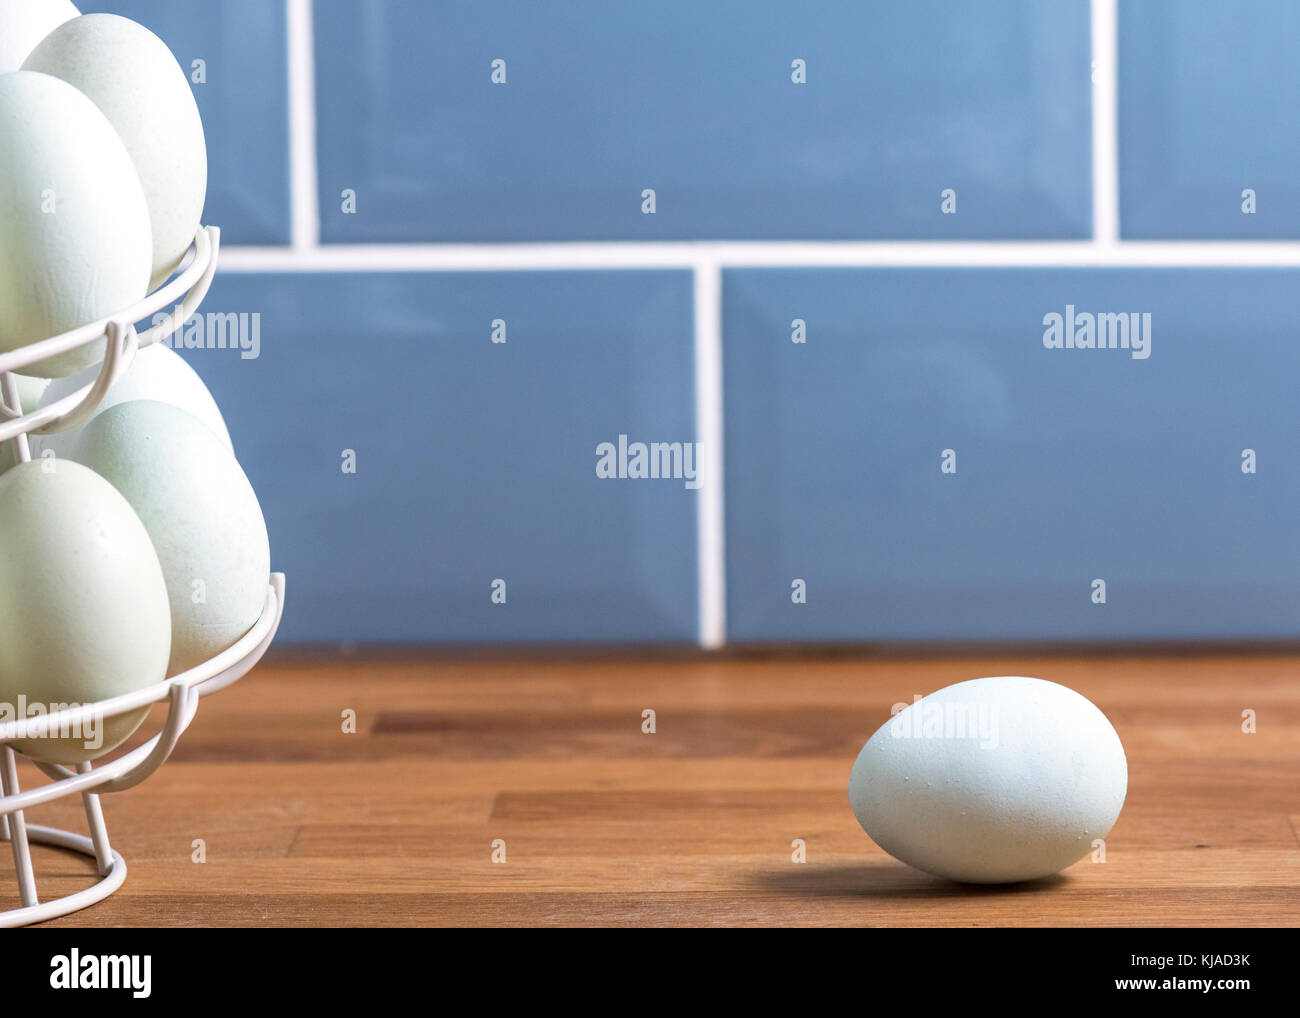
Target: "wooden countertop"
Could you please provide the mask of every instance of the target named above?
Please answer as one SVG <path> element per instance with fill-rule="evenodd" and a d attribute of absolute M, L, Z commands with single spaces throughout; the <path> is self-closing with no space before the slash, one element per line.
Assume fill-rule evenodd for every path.
<path fill-rule="evenodd" d="M 59 925 L 460 925 L 479 924 L 820 925 L 1300 925 L 1300 655 L 1030 656 L 1002 654 L 962 659 L 807 657 L 502 661 L 276 658 L 235 686 L 206 700 L 170 762 L 143 785 L 103 800 L 111 837 L 128 862 L 127 883 L 113 897 Z M 1102 706 L 1124 741 L 1131 771 L 1128 798 L 1101 865 L 1084 860 L 1053 880 L 1008 888 L 965 888 L 913 871 L 874 847 L 848 808 L 845 786 L 854 756 L 894 703 L 963 679 L 992 674 L 1029 674 L 1068 684 Z M 42 898 L 88 884 L 92 867 L 84 858 L 37 846 L 34 851 Z M 29 810 L 28 821 L 85 831 L 77 801 Z M 0 848 L 0 902 L 17 904 L 11 854 Z M 642 734 L 642 710 L 655 710 L 657 733 Z M 1241 714 L 1256 711 L 1257 734 L 1242 734 Z M 807 863 L 791 862 L 793 839 L 806 842 Z M 357 734 L 341 731 L 343 711 L 356 711 Z M 22 761 L 23 787 L 45 780 Z M 506 863 L 492 863 L 494 839 L 505 841 Z M 202 839 L 206 862 L 193 862 L 195 839 Z"/>

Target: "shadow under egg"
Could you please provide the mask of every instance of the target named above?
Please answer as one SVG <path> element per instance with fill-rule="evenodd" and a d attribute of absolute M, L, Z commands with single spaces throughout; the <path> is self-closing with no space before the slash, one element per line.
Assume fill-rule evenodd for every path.
<path fill-rule="evenodd" d="M 804 897 L 878 898 L 885 899 L 932 899 L 984 897 L 1042 892 L 1057 889 L 1069 883 L 1071 879 L 1064 873 L 1013 883 L 962 883 L 928 874 L 892 860 L 888 862 L 818 865 L 814 864 L 788 865 L 760 871 L 752 875 L 753 883 L 765 891 Z"/>

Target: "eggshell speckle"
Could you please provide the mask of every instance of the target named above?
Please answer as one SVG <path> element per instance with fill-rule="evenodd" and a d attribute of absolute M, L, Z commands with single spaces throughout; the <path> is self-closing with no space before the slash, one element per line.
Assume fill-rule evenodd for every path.
<path fill-rule="evenodd" d="M 127 693 L 163 680 L 169 655 L 170 627 L 166 589 L 159 563 L 144 526 L 123 497 L 105 480 L 83 466 L 66 461 L 32 462 L 18 465 L 0 477 L 0 679 L 0 702 L 9 705 L 12 720 L 22 694 L 28 704 L 87 704 Z M 86 747 L 86 738 L 28 738 L 14 745 L 36 759 L 65 763 L 94 759 L 124 741 L 148 715 L 148 707 L 103 721 L 102 746 Z"/>
<path fill-rule="evenodd" d="M 68 0 L 0 0 L 0 74 L 19 70 L 23 62 L 42 39 L 61 24 L 80 15 L 78 9 Z"/>
<path fill-rule="evenodd" d="M 111 407 L 128 401 L 144 399 L 168 403 L 188 412 L 208 426 L 228 449 L 232 449 L 230 436 L 217 404 L 198 375 L 180 354 L 160 343 L 137 352 L 130 368 L 109 390 L 89 420 L 93 419 Z M 68 455 L 88 421 L 72 429 L 47 435 L 31 435 L 29 441 L 32 457 L 37 458 L 48 450 L 59 456 Z M 93 382 L 100 368 L 96 366 L 74 376 L 56 380 L 49 384 L 40 400 L 40 408 L 48 406 Z"/>
<path fill-rule="evenodd" d="M 146 196 L 153 247 L 150 288 L 156 287 L 175 269 L 195 237 L 204 205 L 207 180 L 207 159 L 202 121 L 187 77 L 166 45 L 148 29 L 126 18 L 110 14 L 89 14 L 62 24 L 42 41 L 23 64 L 25 70 L 44 72 L 66 81 L 88 96 L 113 125 L 133 160 Z"/>
<path fill-rule="evenodd" d="M 0 76 L 0 351 L 9 351 L 104 318 L 139 301 L 147 294 L 152 249 L 147 205 L 136 170 L 120 138 L 98 108 L 74 87 L 49 75 L 20 71 Z M 103 359 L 103 340 L 25 367 L 24 373 L 41 377 L 65 377 Z"/>
<path fill-rule="evenodd" d="M 100 473 L 117 488 L 139 515 L 158 554 L 171 603 L 172 650 L 167 675 L 174 675 L 205 661 L 234 643 L 255 624 L 264 605 L 270 567 L 268 534 L 256 495 L 235 458 L 210 429 L 185 411 L 157 401 L 139 400 L 115 405 L 87 424 L 70 457 Z"/>
<path fill-rule="evenodd" d="M 1094 851 L 1093 839 L 1104 838 L 1119 816 L 1127 790 L 1127 762 L 1118 735 L 1104 714 L 1085 697 L 1059 684 L 1029 677 L 986 677 L 946 687 L 905 708 L 867 740 L 853 767 L 849 782 L 849 799 L 860 825 L 883 850 L 915 868 L 956 881 L 982 883 L 1025 881 L 1056 873 Z"/>

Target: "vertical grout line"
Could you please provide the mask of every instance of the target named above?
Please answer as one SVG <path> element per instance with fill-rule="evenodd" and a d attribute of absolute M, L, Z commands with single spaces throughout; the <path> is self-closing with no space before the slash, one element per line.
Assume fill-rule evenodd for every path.
<path fill-rule="evenodd" d="M 312 0 L 287 0 L 290 141 L 291 243 L 295 251 L 312 250 L 318 246 L 320 234 L 317 165 L 313 13 Z"/>
<path fill-rule="evenodd" d="M 1091 0 L 1092 106 L 1092 129 L 1093 223 L 1094 243 L 1108 248 L 1119 241 L 1119 160 L 1117 95 L 1118 65 L 1117 0 Z"/>
<path fill-rule="evenodd" d="M 694 267 L 695 382 L 696 440 L 702 462 L 701 487 L 696 490 L 699 617 L 699 643 L 706 649 L 721 648 L 726 638 L 725 539 L 725 495 L 721 296 L 721 268 L 715 260 L 702 257 Z"/>

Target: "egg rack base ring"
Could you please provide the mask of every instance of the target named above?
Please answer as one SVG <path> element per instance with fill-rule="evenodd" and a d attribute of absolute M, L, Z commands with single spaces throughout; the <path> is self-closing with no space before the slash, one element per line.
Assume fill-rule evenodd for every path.
<path fill-rule="evenodd" d="M 125 881 L 127 866 L 121 854 L 110 848 L 110 859 L 106 871 L 101 867 L 101 878 L 92 886 L 63 897 L 0 912 L 0 928 L 10 928 L 29 925 L 68 915 L 102 901 L 116 891 Z M 25 827 L 27 842 L 64 849 L 84 855 L 98 862 L 98 855 L 94 841 L 89 837 L 58 829 L 32 824 Z M 10 840 L 6 830 L 0 840 Z M 15 859 L 21 850 L 15 845 Z"/>
<path fill-rule="evenodd" d="M 126 860 L 110 846 L 99 794 L 126 790 L 143 781 L 162 765 L 195 715 L 199 699 L 236 682 L 259 662 L 275 636 L 283 612 L 285 575 L 273 573 L 261 616 L 247 634 L 221 654 L 179 675 L 136 692 L 82 707 L 43 715 L 39 727 L 52 728 L 97 714 L 107 718 L 166 700 L 170 706 L 162 730 L 144 744 L 96 768 L 89 763 L 79 764 L 76 770 L 32 760 L 33 764 L 55 780 L 27 791 L 19 789 L 15 752 L 6 740 L 16 738 L 16 721 L 0 724 L 0 839 L 12 844 L 21 907 L 0 912 L 0 928 L 22 926 L 68 915 L 105 899 L 121 886 L 126 876 Z M 45 902 L 38 901 L 30 849 L 32 842 L 84 854 L 95 861 L 100 879 L 88 888 Z M 81 794 L 91 836 L 25 822 L 26 809 L 73 794 Z"/>

